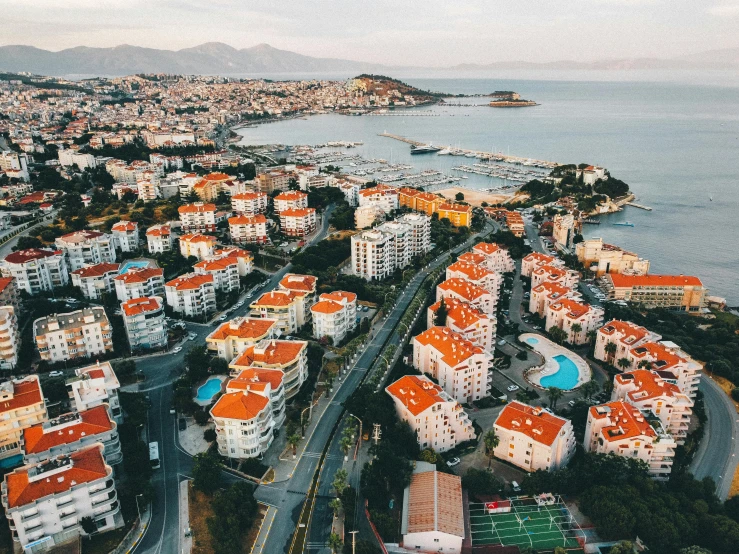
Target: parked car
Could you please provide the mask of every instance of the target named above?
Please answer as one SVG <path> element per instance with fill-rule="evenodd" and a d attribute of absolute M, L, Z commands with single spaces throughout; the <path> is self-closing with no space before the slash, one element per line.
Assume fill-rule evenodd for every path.
<path fill-rule="evenodd" d="M 178 346 L 173 349 L 172 352 L 176 354 L 182 351 L 182 347 Z"/>
<path fill-rule="evenodd" d="M 189 333 L 187 337 L 188 340 L 192 341 L 196 339 L 197 338 L 197 334 L 193 333 Z"/>
<path fill-rule="evenodd" d="M 218 318 L 218 321 L 225 321 L 228 317 L 225 313 Z"/>
<path fill-rule="evenodd" d="M 53 378 L 57 377 L 61 377 L 64 375 L 62 371 L 53 371 L 49 372 L 48 376 Z"/>
<path fill-rule="evenodd" d="M 506 344 L 506 341 L 503 339 L 502 339 L 498 341 L 498 345 L 501 346 Z"/>
<path fill-rule="evenodd" d="M 520 389 L 519 388 L 517 385 L 511 385 L 507 387 L 507 391 L 510 392 L 514 392 Z"/>
<path fill-rule="evenodd" d="M 185 430 L 187 426 L 186 419 L 184 418 L 179 418 L 178 425 L 178 427 L 180 431 L 184 431 Z"/>
<path fill-rule="evenodd" d="M 573 400 L 570 400 L 568 403 L 568 404 L 570 407 L 574 407 L 576 404 L 577 403 Z"/>
<path fill-rule="evenodd" d="M 446 462 L 448 467 L 453 467 L 461 463 L 461 462 L 460 458 L 456 457 L 449 460 Z"/>

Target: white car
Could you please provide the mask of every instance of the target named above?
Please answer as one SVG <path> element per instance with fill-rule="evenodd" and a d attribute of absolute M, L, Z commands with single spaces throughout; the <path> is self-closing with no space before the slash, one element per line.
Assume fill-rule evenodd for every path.
<path fill-rule="evenodd" d="M 182 351 L 182 347 L 178 346 L 178 347 L 173 348 L 172 352 L 176 354 Z"/>
<path fill-rule="evenodd" d="M 507 391 L 510 392 L 514 392 L 518 390 L 519 390 L 519 386 L 515 385 L 511 385 L 507 387 Z"/>
<path fill-rule="evenodd" d="M 220 321 L 224 321 L 226 320 L 228 316 L 225 314 L 223 315 L 222 315 L 217 319 Z"/>
<path fill-rule="evenodd" d="M 193 333 L 189 333 L 187 337 L 188 340 L 192 341 L 196 339 L 197 338 L 197 334 Z"/>
<path fill-rule="evenodd" d="M 235 306 L 237 308 L 239 308 L 243 306 L 244 305 L 244 301 L 242 301 L 238 302 Z"/>
<path fill-rule="evenodd" d="M 498 345 L 501 346 L 506 344 L 506 341 L 502 339 L 498 341 Z"/>
<path fill-rule="evenodd" d="M 461 463 L 461 460 L 457 457 L 456 457 L 446 462 L 447 466 L 451 468 Z"/>
<path fill-rule="evenodd" d="M 48 376 L 53 378 L 57 377 L 61 377 L 64 375 L 62 371 L 53 371 L 49 372 Z"/>

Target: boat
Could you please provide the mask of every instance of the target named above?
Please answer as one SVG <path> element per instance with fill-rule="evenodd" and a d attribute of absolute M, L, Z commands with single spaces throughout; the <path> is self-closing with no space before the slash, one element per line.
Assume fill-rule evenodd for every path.
<path fill-rule="evenodd" d="M 451 152 L 451 150 L 447 149 L 443 149 L 438 152 L 438 155 L 449 155 Z"/>
<path fill-rule="evenodd" d="M 418 154 L 432 153 L 439 152 L 442 148 L 435 147 L 429 144 L 430 145 L 420 145 L 422 146 L 411 145 L 411 149 L 410 153 L 413 155 Z"/>
<path fill-rule="evenodd" d="M 627 221 L 623 221 L 625 222 L 616 222 L 611 225 L 617 226 L 621 226 L 634 227 L 634 223 Z"/>

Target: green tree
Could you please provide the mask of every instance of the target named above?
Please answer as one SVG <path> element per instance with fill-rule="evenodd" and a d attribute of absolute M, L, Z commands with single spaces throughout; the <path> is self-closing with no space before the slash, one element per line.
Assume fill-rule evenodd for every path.
<path fill-rule="evenodd" d="M 222 482 L 220 465 L 216 457 L 207 452 L 198 454 L 194 457 L 193 472 L 193 483 L 196 489 L 208 495 L 212 494 L 221 487 Z"/>
<path fill-rule="evenodd" d="M 633 544 L 629 541 L 624 540 L 614 545 L 610 550 L 609 554 L 634 554 L 634 548 Z"/>
<path fill-rule="evenodd" d="M 341 468 L 336 471 L 334 475 L 334 479 L 332 483 L 332 487 L 336 490 L 338 496 L 341 496 L 348 486 L 348 473 L 345 469 Z"/>
<path fill-rule="evenodd" d="M 455 200 L 459 202 L 464 201 L 465 197 L 463 193 L 461 192 L 457 192 L 455 196 Z"/>
<path fill-rule="evenodd" d="M 555 343 L 560 344 L 564 343 L 567 339 L 567 333 L 563 330 L 558 327 L 554 325 L 548 329 L 549 336 Z"/>
<path fill-rule="evenodd" d="M 616 343 L 610 341 L 605 345 L 604 349 L 607 356 L 608 363 L 613 364 L 613 360 L 615 355 L 617 351 L 617 347 Z"/>
<path fill-rule="evenodd" d="M 500 442 L 500 438 L 496 434 L 494 429 L 490 429 L 484 436 L 485 453 L 488 458 L 488 468 L 492 467 L 491 466 L 492 460 L 494 457 L 494 451 L 498 446 Z"/>
<path fill-rule="evenodd" d="M 334 517 L 335 518 L 337 518 L 342 507 L 342 503 L 340 499 L 338 498 L 333 498 L 329 503 L 329 508 L 333 511 Z"/>
<path fill-rule="evenodd" d="M 582 327 L 579 323 L 575 323 L 571 325 L 571 330 L 573 334 L 573 343 L 577 343 L 578 341 L 578 334 L 582 331 Z"/>
<path fill-rule="evenodd" d="M 618 359 L 617 363 L 619 367 L 623 370 L 625 370 L 631 367 L 631 362 L 628 358 L 624 357 Z"/>
<path fill-rule="evenodd" d="M 597 394 L 600 389 L 600 387 L 596 381 L 591 379 L 591 380 L 583 384 L 580 388 L 580 393 L 586 400 L 590 401 L 593 396 Z"/>
<path fill-rule="evenodd" d="M 297 431 L 292 433 L 288 434 L 287 439 L 288 444 L 292 447 L 293 453 L 293 458 L 295 458 L 297 453 L 297 447 L 302 437 Z"/>
<path fill-rule="evenodd" d="M 95 522 L 91 516 L 85 516 L 80 519 L 80 523 L 83 530 L 85 534 L 89 536 L 93 534 L 96 530 L 96 526 Z"/>
<path fill-rule="evenodd" d="M 549 398 L 552 409 L 556 409 L 556 405 L 558 400 L 563 396 L 563 392 L 561 389 L 552 386 L 547 388 L 547 394 Z"/>
<path fill-rule="evenodd" d="M 343 547 L 343 543 L 340 536 L 335 533 L 331 533 L 328 539 L 327 546 L 331 549 L 334 554 L 337 554 L 341 549 Z"/>
<path fill-rule="evenodd" d="M 339 445 L 344 455 L 345 459 L 348 457 L 348 454 L 351 449 L 353 442 L 351 438 L 346 436 L 344 436 L 340 441 Z"/>
<path fill-rule="evenodd" d="M 436 312 L 434 316 L 434 324 L 437 326 L 445 326 L 447 321 L 448 311 L 444 297 L 441 298 L 439 307 Z"/>

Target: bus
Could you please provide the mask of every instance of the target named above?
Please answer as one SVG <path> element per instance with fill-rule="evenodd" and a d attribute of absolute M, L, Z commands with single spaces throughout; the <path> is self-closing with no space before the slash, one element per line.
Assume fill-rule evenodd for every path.
<path fill-rule="evenodd" d="M 149 452 L 150 464 L 152 469 L 159 469 L 161 464 L 160 462 L 158 442 L 149 442 Z"/>

